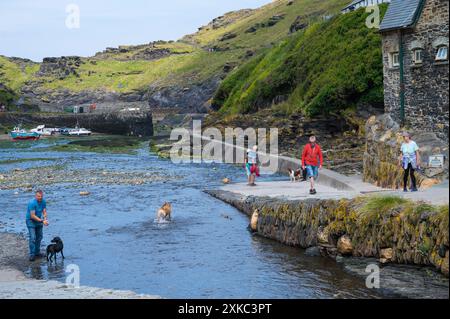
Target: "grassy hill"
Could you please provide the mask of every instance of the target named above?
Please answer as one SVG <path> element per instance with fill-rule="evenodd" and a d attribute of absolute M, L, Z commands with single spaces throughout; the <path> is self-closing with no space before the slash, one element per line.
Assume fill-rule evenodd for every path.
<path fill-rule="evenodd" d="M 320 21 L 293 36 L 281 41 L 274 47 L 258 55 L 230 74 L 221 84 L 213 100 L 213 107 L 223 114 L 253 113 L 265 108 L 271 108 L 289 114 L 299 112 L 306 115 L 314 115 L 339 111 L 354 107 L 358 104 L 367 104 L 378 106 L 383 104 L 383 82 L 381 48 L 381 38 L 376 29 L 367 29 L 365 22 L 367 15 L 364 8 L 352 13 L 336 16 L 327 21 Z M 383 6 L 381 11 L 383 15 L 387 6 Z"/>
<path fill-rule="evenodd" d="M 30 61 L 26 60 L 16 59 L 9 59 L 5 57 L 0 55 L 0 105 L 9 105 L 13 103 L 19 97 L 20 91 L 24 84 L 36 73 L 39 68 L 39 65 Z"/>
<path fill-rule="evenodd" d="M 204 82 L 214 77 L 223 78 L 232 69 L 287 37 L 294 22 L 301 21 L 305 26 L 321 20 L 325 16 L 338 13 L 341 7 L 349 2 L 346 0 L 330 0 L 326 1 L 310 0 L 278 0 L 255 10 L 250 9 L 227 13 L 199 29 L 197 33 L 186 36 L 175 42 L 162 41 L 136 46 L 124 46 L 114 49 L 108 49 L 91 57 L 80 58 L 80 64 L 59 66 L 63 69 L 52 72 L 42 71 L 41 64 L 31 63 L 25 67 L 15 60 L 0 56 L 0 83 L 19 95 L 25 89 L 48 101 L 55 91 L 67 92 L 92 91 L 99 90 L 109 92 L 126 93 L 147 90 L 150 86 L 160 88 L 175 86 L 183 87 Z"/>

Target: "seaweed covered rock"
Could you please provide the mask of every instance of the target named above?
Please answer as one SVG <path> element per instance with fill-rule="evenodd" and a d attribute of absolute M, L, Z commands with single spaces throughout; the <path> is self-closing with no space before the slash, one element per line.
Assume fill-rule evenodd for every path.
<path fill-rule="evenodd" d="M 380 262 L 383 263 L 387 263 L 391 261 L 393 256 L 393 249 L 391 248 L 384 248 L 386 249 L 381 249 L 380 254 Z"/>
<path fill-rule="evenodd" d="M 349 236 L 347 235 L 342 235 L 338 240 L 337 245 L 337 249 L 340 254 L 345 255 L 351 255 L 353 251 L 353 248 L 351 240 Z"/>

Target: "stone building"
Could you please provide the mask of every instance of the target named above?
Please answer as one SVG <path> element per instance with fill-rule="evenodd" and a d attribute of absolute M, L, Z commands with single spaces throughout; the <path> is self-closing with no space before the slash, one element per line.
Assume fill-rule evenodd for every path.
<path fill-rule="evenodd" d="M 449 118 L 449 70 L 448 53 L 449 31 L 449 0 L 392 0 L 380 26 L 380 31 L 382 35 L 382 42 L 384 73 L 384 93 L 385 111 L 397 122 L 405 125 L 414 131 L 433 132 L 440 138 L 448 142 Z"/>
<path fill-rule="evenodd" d="M 341 10 L 342 13 L 346 13 L 351 12 L 358 9 L 362 7 L 366 7 L 378 5 L 382 3 L 388 3 L 392 1 L 390 0 L 355 0 Z"/>

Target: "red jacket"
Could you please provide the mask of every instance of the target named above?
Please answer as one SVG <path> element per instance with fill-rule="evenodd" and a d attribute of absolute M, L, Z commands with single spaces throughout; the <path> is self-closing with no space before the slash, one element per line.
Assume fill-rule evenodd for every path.
<path fill-rule="evenodd" d="M 317 144 L 315 144 L 315 148 L 311 147 L 311 143 L 308 143 L 304 148 L 302 154 L 302 166 L 309 165 L 315 166 L 319 166 L 319 160 L 321 166 L 323 163 L 323 155 L 320 146 Z"/>

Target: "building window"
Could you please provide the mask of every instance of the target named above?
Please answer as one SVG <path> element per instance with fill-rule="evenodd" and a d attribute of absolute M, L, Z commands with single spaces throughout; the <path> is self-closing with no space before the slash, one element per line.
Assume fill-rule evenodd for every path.
<path fill-rule="evenodd" d="M 415 64 L 419 64 L 423 62 L 423 50 L 421 49 L 415 49 L 413 52 L 413 59 Z"/>
<path fill-rule="evenodd" d="M 391 54 L 391 63 L 392 67 L 399 67 L 400 65 L 399 57 L 399 53 L 398 52 L 394 52 L 392 53 Z"/>
<path fill-rule="evenodd" d="M 438 61 L 447 60 L 448 56 L 448 47 L 446 46 L 440 46 L 438 49 L 436 56 L 436 60 Z"/>

